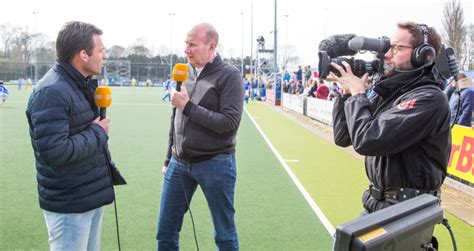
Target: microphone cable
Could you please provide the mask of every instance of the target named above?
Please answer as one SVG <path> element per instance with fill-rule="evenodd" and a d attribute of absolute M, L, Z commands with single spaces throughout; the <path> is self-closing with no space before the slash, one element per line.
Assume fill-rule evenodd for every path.
<path fill-rule="evenodd" d="M 116 202 L 116 200 L 115 196 L 114 197 L 114 206 L 115 216 L 116 228 L 117 238 L 118 246 L 118 250 L 121 251 L 121 247 L 119 231 L 118 214 Z M 115 190 L 114 191 L 114 195 L 115 195 Z"/>
<path fill-rule="evenodd" d="M 196 249 L 198 251 L 199 251 L 199 247 L 198 242 L 195 225 L 194 220 L 191 209 L 190 204 L 184 183 L 182 176 L 180 174 L 180 179 L 183 191 L 185 198 L 187 208 L 189 211 L 190 216 L 192 224 L 193 233 L 195 241 Z M 172 119 L 173 123 L 174 123 L 176 112 L 177 107 L 173 107 L 172 113 Z M 173 133 L 174 135 L 174 143 L 172 144 L 175 144 L 176 134 L 175 130 Z"/>
<path fill-rule="evenodd" d="M 114 187 L 112 178 L 112 174 L 110 168 L 109 166 L 108 171 L 109 176 L 111 179 L 112 190 L 114 194 L 114 208 L 115 216 L 116 230 L 117 236 L 118 250 L 121 251 L 121 246 L 119 230 L 118 213 L 116 202 L 115 190 Z M 106 157 L 107 165 L 111 165 L 109 162 L 109 156 L 105 148 L 104 147 L 103 151 Z"/>
<path fill-rule="evenodd" d="M 181 184 L 183 189 L 183 194 L 184 192 L 186 204 L 189 211 L 190 216 L 192 224 L 193 232 L 195 241 L 196 249 L 198 251 L 199 251 L 199 247 L 197 237 L 194 220 L 193 217 L 191 209 L 190 204 L 186 191 L 184 184 L 184 182 L 182 176 L 180 175 Z"/>

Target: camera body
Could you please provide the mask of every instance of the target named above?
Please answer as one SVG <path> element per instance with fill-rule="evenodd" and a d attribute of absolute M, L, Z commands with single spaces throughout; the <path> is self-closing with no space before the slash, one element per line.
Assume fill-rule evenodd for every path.
<path fill-rule="evenodd" d="M 342 62 L 347 62 L 351 67 L 352 71 L 355 76 L 362 77 L 365 73 L 369 73 L 369 76 L 380 71 L 383 71 L 383 67 L 381 67 L 380 60 L 377 59 L 372 61 L 365 61 L 361 59 L 356 59 L 353 57 L 348 58 L 342 57 L 330 58 L 326 51 L 320 51 L 318 54 L 319 61 L 318 66 L 319 73 L 321 78 L 325 79 L 328 75 L 331 70 L 334 73 L 338 76 L 341 74 L 329 63 L 333 62 L 339 65 L 342 65 Z"/>
<path fill-rule="evenodd" d="M 334 35 L 320 42 L 318 57 L 318 69 L 320 76 L 320 78 L 325 79 L 331 71 L 339 76 L 339 72 L 331 66 L 331 61 L 342 66 L 342 62 L 347 62 L 351 67 L 352 71 L 356 76 L 360 77 L 367 73 L 371 76 L 374 75 L 382 76 L 384 69 L 384 55 L 390 48 L 390 40 L 386 37 L 376 39 L 370 38 L 360 37 L 353 34 L 345 34 L 341 35 Z M 372 61 L 366 61 L 352 57 L 349 58 L 340 56 L 349 56 L 354 55 L 359 51 L 369 51 L 375 54 L 375 59 Z"/>

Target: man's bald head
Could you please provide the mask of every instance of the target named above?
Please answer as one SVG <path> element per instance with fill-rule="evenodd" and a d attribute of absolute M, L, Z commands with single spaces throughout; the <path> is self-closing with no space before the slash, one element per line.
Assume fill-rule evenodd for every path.
<path fill-rule="evenodd" d="M 207 23 L 202 23 L 193 27 L 187 36 L 186 43 L 185 54 L 187 55 L 188 63 L 197 68 L 203 68 L 207 63 L 211 62 L 216 55 L 216 51 L 218 40 L 218 35 L 214 27 Z"/>
<path fill-rule="evenodd" d="M 193 34 L 199 34 L 203 36 L 204 36 L 204 41 L 206 44 L 213 43 L 216 45 L 218 44 L 219 35 L 214 27 L 208 23 L 202 23 L 193 27 L 192 29 L 188 34 L 188 35 Z"/>

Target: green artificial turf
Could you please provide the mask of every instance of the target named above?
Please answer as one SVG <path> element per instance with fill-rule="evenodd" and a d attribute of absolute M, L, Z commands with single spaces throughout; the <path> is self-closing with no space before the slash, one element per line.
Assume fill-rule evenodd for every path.
<path fill-rule="evenodd" d="M 149 91 L 145 88 L 113 88 L 113 103 L 106 113 L 112 118 L 109 143 L 113 158 L 127 180 L 128 185 L 116 187 L 122 250 L 155 250 L 156 221 L 159 205 L 162 180 L 160 172 L 166 149 L 171 106 L 160 100 L 163 94 L 160 87 Z M 251 122 L 244 113 L 237 141 L 237 183 L 235 200 L 236 218 L 241 250 L 331 250 L 332 239 Z M 17 91 L 14 86 L 9 86 L 10 96 L 7 102 L 0 110 L 0 250 L 48 250 L 47 234 L 42 211 L 38 205 L 34 161 L 25 114 L 26 103 L 31 90 Z M 213 229 L 207 205 L 199 189 L 193 199 L 191 206 L 194 217 L 200 250 L 214 250 Z M 113 205 L 108 205 L 105 212 L 102 235 L 102 250 L 117 250 Z M 181 250 L 195 250 L 194 239 L 189 214 L 186 214 L 181 237 Z"/>
<path fill-rule="evenodd" d="M 287 163 L 334 227 L 354 219 L 363 211 L 361 199 L 362 192 L 369 186 L 363 163 L 331 142 L 323 140 L 311 132 L 277 112 L 261 102 L 253 102 L 246 107 L 277 150 L 285 160 L 294 160 Z M 456 237 L 458 250 L 474 250 L 474 228 L 445 212 Z M 440 244 L 440 250 L 453 250 L 449 233 L 443 225 L 436 225 L 435 234 Z"/>

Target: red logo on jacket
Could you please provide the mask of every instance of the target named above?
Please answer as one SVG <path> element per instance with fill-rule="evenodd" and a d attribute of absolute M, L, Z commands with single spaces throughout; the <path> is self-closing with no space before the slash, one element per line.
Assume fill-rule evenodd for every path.
<path fill-rule="evenodd" d="M 397 105 L 397 108 L 401 110 L 404 110 L 413 108 L 415 104 L 416 100 L 417 99 L 413 99 L 411 100 L 405 101 Z"/>

